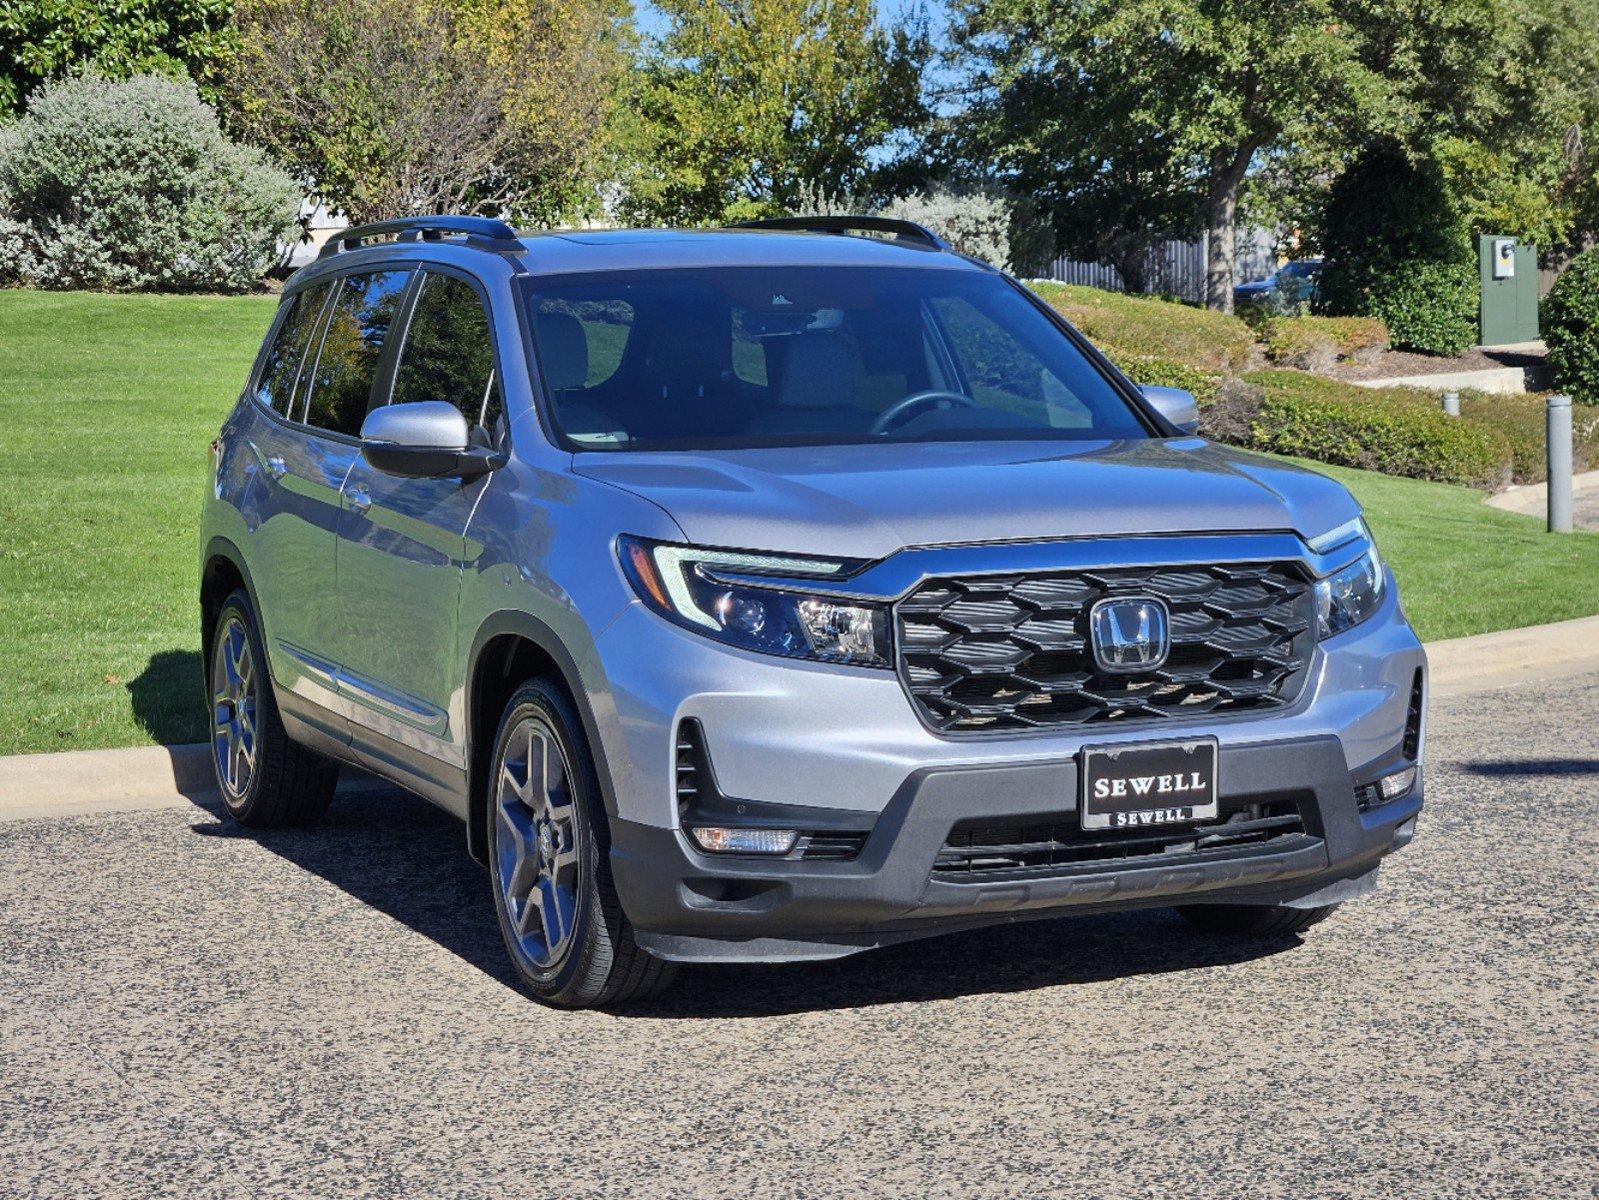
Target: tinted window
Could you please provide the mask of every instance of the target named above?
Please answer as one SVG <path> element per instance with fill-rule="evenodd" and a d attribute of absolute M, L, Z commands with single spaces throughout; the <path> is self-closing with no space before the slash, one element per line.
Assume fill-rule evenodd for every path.
<path fill-rule="evenodd" d="M 331 285 L 324 284 L 291 296 L 284 303 L 286 310 L 263 362 L 255 390 L 255 397 L 265 406 L 285 415 L 289 414 L 296 378 L 304 358 L 304 353 Z"/>
<path fill-rule="evenodd" d="M 1000 439 L 1106 439 L 1147 437 L 1147 429 L 1113 384 L 1039 308 L 1001 277 L 969 270 L 791 266 L 600 273 L 527 281 L 539 358 L 552 391 L 554 423 L 572 442 L 601 449 L 727 447 L 889 441 Z"/>
<path fill-rule="evenodd" d="M 493 430 L 503 415 L 488 316 L 477 291 L 462 280 L 431 272 L 426 273 L 409 324 L 396 375 L 392 403 L 445 400 L 459 408 L 469 421 Z"/>
<path fill-rule="evenodd" d="M 350 436 L 357 436 L 367 410 L 385 337 L 404 290 L 409 272 L 391 271 L 346 276 L 336 282 L 336 292 L 316 361 L 305 420 L 314 426 Z"/>

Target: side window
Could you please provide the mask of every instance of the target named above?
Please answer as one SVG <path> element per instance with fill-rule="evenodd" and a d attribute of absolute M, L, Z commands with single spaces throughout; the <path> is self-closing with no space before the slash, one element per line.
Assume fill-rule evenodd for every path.
<path fill-rule="evenodd" d="M 409 271 L 387 271 L 346 276 L 335 282 L 337 290 L 316 358 L 305 419 L 311 425 L 345 435 L 356 436 L 367 412 L 384 340 L 404 290 Z"/>
<path fill-rule="evenodd" d="M 412 313 L 396 373 L 392 403 L 445 400 L 455 405 L 472 422 L 494 431 L 504 412 L 496 373 L 488 315 L 476 289 L 460 279 L 434 272 L 426 272 Z"/>
<path fill-rule="evenodd" d="M 305 356 L 305 351 L 331 285 L 324 284 L 295 294 L 284 301 L 287 311 L 277 330 L 262 365 L 254 391 L 255 397 L 260 403 L 282 415 L 289 415 L 297 376 Z"/>

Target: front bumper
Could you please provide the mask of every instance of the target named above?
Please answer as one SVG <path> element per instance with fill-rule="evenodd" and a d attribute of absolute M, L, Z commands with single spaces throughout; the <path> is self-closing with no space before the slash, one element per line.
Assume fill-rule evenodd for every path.
<path fill-rule="evenodd" d="M 625 906 L 643 944 L 662 957 L 688 961 L 823 958 L 951 930 L 1039 917 L 1168 905 L 1186 901 L 1292 903 L 1316 896 L 1342 898 L 1339 886 L 1369 876 L 1382 857 L 1409 842 L 1422 801 L 1421 778 L 1405 797 L 1362 812 L 1339 741 L 1331 736 L 1223 747 L 1219 767 L 1223 803 L 1294 801 L 1303 817 L 1303 837 L 1284 839 L 1284 848 L 1246 847 L 1079 864 L 1020 879 L 956 881 L 935 876 L 933 869 L 953 825 L 962 818 L 1050 815 L 1069 807 L 1078 783 L 1075 760 L 1019 766 L 924 769 L 911 774 L 876 821 L 856 859 L 844 863 L 711 856 L 697 851 L 680 831 L 624 822 L 613 824 L 612 858 Z"/>
<path fill-rule="evenodd" d="M 1368 889 L 1378 860 L 1409 842 L 1422 801 L 1422 780 L 1395 802 L 1363 809 L 1355 789 L 1420 758 L 1421 727 L 1406 747 L 1411 698 L 1426 658 L 1391 589 L 1381 609 L 1366 622 L 1318 645 L 1304 690 L 1291 706 L 1246 716 L 1057 729 L 1013 736 L 950 736 L 934 733 L 917 718 L 899 680 L 889 673 L 778 659 L 729 650 L 630 605 L 595 643 L 606 681 L 596 708 L 601 767 L 611 819 L 613 871 L 620 897 L 643 945 L 662 957 L 688 961 L 821 958 L 955 929 L 1048 916 L 1198 902 L 1321 904 Z M 957 820 L 1058 816 L 1075 810 L 1081 747 L 1175 737 L 1212 736 L 1218 740 L 1221 807 L 1292 800 L 1302 820 L 1303 837 L 1249 846 L 1086 863 L 1016 877 L 953 879 L 934 867 Z M 702 726 L 720 793 L 755 812 L 772 805 L 815 815 L 815 828 L 870 831 L 858 853 L 846 862 L 705 855 L 681 831 L 674 786 L 678 733 L 689 719 Z M 777 827 L 805 827 L 786 818 Z"/>

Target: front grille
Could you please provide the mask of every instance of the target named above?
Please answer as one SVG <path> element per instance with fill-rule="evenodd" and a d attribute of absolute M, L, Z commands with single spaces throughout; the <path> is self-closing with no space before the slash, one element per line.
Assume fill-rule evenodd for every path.
<path fill-rule="evenodd" d="M 993 575 L 929 580 L 895 606 L 901 677 L 927 722 L 942 732 L 984 732 L 1244 711 L 1292 703 L 1302 686 L 1315 641 L 1312 584 L 1295 563 L 1096 569 L 1054 573 Z M 1098 673 L 1088 639 L 1088 613 L 1097 601 L 1114 597 L 1153 597 L 1164 601 L 1170 611 L 1172 648 L 1167 662 L 1154 671 L 1115 676 Z"/>
<path fill-rule="evenodd" d="M 934 865 L 932 876 L 954 881 L 990 881 L 997 878 L 1097 870 L 1109 865 L 1154 865 L 1148 860 L 1238 851 L 1273 852 L 1310 841 L 1297 802 L 1286 800 L 1237 807 L 1208 822 L 1133 830 L 1083 831 L 1075 813 L 1007 820 L 969 819 L 956 823 Z"/>

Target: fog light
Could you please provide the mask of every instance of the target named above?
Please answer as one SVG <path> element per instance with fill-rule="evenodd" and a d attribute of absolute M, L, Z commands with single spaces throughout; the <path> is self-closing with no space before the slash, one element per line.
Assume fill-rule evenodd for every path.
<path fill-rule="evenodd" d="M 1386 801 L 1392 801 L 1408 793 L 1414 785 L 1417 773 L 1417 768 L 1413 766 L 1381 778 L 1379 785 L 1382 797 Z"/>
<path fill-rule="evenodd" d="M 737 829 L 721 827 L 691 827 L 689 831 L 694 841 L 704 850 L 717 853 L 738 853 L 779 855 L 789 853 L 797 840 L 799 831 L 776 829 Z"/>

